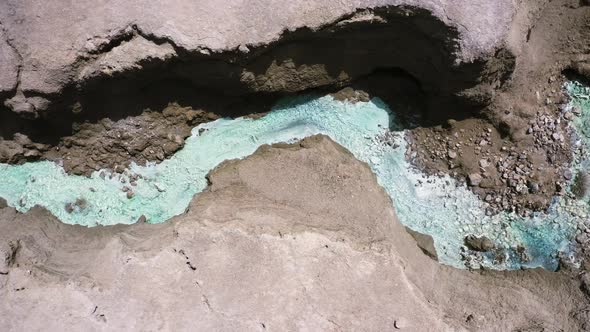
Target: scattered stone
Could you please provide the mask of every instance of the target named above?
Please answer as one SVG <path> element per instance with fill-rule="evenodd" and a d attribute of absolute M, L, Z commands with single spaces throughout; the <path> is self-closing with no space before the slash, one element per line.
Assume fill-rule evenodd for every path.
<path fill-rule="evenodd" d="M 65 205 L 65 209 L 67 213 L 72 213 L 76 211 L 80 211 L 86 209 L 88 204 L 86 200 L 82 198 L 78 198 L 74 203 L 68 203 Z"/>
<path fill-rule="evenodd" d="M 133 198 L 135 194 L 134 193 L 133 191 L 129 190 L 126 193 L 126 197 L 129 199 Z"/>
<path fill-rule="evenodd" d="M 82 210 L 86 209 L 88 204 L 86 200 L 82 198 L 78 198 L 75 203 L 76 206 Z"/>
<path fill-rule="evenodd" d="M 449 151 L 448 154 L 448 158 L 451 159 L 455 159 L 457 157 L 457 153 L 453 151 Z"/>
<path fill-rule="evenodd" d="M 589 241 L 588 236 L 588 234 L 584 233 L 580 234 L 578 234 L 575 238 L 576 242 L 580 244 L 584 244 Z"/>
<path fill-rule="evenodd" d="M 465 237 L 464 242 L 467 247 L 471 250 L 482 252 L 487 252 L 492 250 L 495 248 L 495 244 L 488 238 L 484 236 L 479 237 L 474 235 L 469 235 Z"/>
<path fill-rule="evenodd" d="M 249 53 L 250 51 L 250 50 L 247 46 L 242 44 L 238 48 L 239 51 L 243 53 Z"/>
<path fill-rule="evenodd" d="M 74 212 L 74 205 L 72 203 L 68 203 L 65 205 L 65 209 L 67 213 L 72 214 L 70 213 Z"/>
<path fill-rule="evenodd" d="M 332 95 L 335 100 L 343 101 L 347 101 L 351 103 L 366 102 L 370 101 L 370 96 L 367 92 L 360 90 L 356 90 L 351 87 L 346 87 L 341 90 L 333 94 Z"/>
<path fill-rule="evenodd" d="M 581 113 L 581 109 L 577 106 L 576 106 L 572 108 L 572 113 L 576 115 L 580 115 Z"/>
<path fill-rule="evenodd" d="M 477 186 L 481 183 L 482 179 L 482 176 L 479 174 L 475 173 L 468 175 L 468 184 L 471 186 Z"/>
<path fill-rule="evenodd" d="M 487 168 L 489 165 L 489 164 L 488 160 L 484 159 L 481 159 L 479 162 L 479 166 L 483 168 Z"/>
<path fill-rule="evenodd" d="M 521 262 L 529 262 L 530 260 L 530 258 L 527 252 L 525 247 L 521 245 L 518 245 L 516 249 L 516 253 L 517 253 Z"/>
<path fill-rule="evenodd" d="M 579 171 L 576 175 L 572 184 L 572 185 L 571 189 L 573 194 L 578 198 L 582 198 L 586 196 L 590 185 L 590 177 L 587 172 L 583 171 Z"/>
<path fill-rule="evenodd" d="M 566 137 L 569 137 L 569 126 L 560 124 L 560 118 L 563 122 L 566 110 L 561 114 L 542 110 L 537 112 L 535 117 L 530 118 L 524 129 L 530 134 L 531 143 L 505 140 L 497 141 L 497 137 L 492 135 L 493 127 L 490 133 L 489 123 L 465 122 L 461 121 L 453 122 L 453 127 L 441 126 L 433 128 L 416 129 L 412 134 L 413 143 L 411 149 L 416 158 L 407 158 L 430 176 L 447 172 L 459 180 L 464 180 L 480 198 L 487 203 L 486 214 L 513 211 L 525 217 L 533 212 L 546 210 L 550 205 L 552 196 L 566 195 L 565 187 L 575 177 L 565 171 L 571 164 L 571 147 Z M 564 102 L 559 99 L 558 104 L 563 106 Z M 491 195 L 492 200 L 488 202 L 487 195 Z M 446 163 L 439 163 L 442 158 Z M 464 134 L 455 135 L 459 132 Z"/>
<path fill-rule="evenodd" d="M 531 193 L 538 193 L 540 189 L 540 188 L 539 184 L 535 182 L 529 181 L 528 183 L 528 187 Z"/>
<path fill-rule="evenodd" d="M 565 190 L 565 188 L 564 184 L 560 182 L 556 182 L 556 194 L 561 195 L 562 195 Z"/>

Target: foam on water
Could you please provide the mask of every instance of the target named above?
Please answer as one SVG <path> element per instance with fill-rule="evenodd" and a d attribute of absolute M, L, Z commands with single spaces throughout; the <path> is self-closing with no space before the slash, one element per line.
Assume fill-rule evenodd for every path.
<path fill-rule="evenodd" d="M 396 127 L 395 117 L 380 99 L 353 104 L 337 101 L 328 96 L 319 98 L 298 98 L 280 103 L 266 116 L 257 120 L 243 118 L 219 120 L 196 127 L 184 148 L 169 159 L 159 164 L 143 166 L 132 165 L 131 172 L 140 175 L 135 187 L 130 186 L 129 174 L 101 176 L 101 172 L 95 172 L 90 178 L 66 175 L 61 167 L 51 162 L 38 162 L 15 166 L 0 164 L 0 196 L 23 213 L 36 205 L 44 206 L 65 223 L 90 226 L 135 223 L 143 214 L 150 223 L 159 223 L 184 212 L 192 198 L 206 187 L 206 174 L 224 160 L 247 157 L 261 145 L 282 142 L 291 142 L 319 133 L 325 134 L 351 151 L 358 159 L 368 163 L 391 198 L 401 222 L 416 230 L 433 236 L 440 260 L 447 264 L 462 267 L 463 237 L 469 234 L 485 235 L 505 249 L 502 253 L 504 259 L 498 261 L 496 256 L 484 257 L 480 264 L 494 268 L 505 269 L 542 266 L 551 269 L 556 267 L 557 252 L 567 250 L 577 219 L 586 216 L 588 204 L 562 202 L 557 199 L 548 214 L 539 214 L 531 218 L 522 218 L 513 214 L 503 213 L 492 217 L 486 216 L 482 202 L 463 185 L 458 185 L 451 177 L 426 178 L 412 167 L 405 159 L 406 144 L 402 130 Z M 379 137 L 390 127 L 399 132 L 394 147 L 382 143 Z M 66 204 L 73 203 L 82 198 L 87 206 L 68 212 L 65 208 Z M 530 259 L 526 260 L 516 251 L 518 246 L 524 246 Z M 129 200 L 123 187 L 132 187 L 135 195 Z M 586 106 L 584 115 L 590 119 L 590 108 Z"/>

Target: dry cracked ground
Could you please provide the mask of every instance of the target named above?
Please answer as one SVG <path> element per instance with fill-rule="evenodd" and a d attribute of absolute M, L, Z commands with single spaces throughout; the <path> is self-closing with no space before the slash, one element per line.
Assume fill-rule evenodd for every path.
<path fill-rule="evenodd" d="M 566 79 L 590 80 L 590 6 L 586 0 L 427 0 L 311 1 L 213 0 L 160 2 L 3 0 L 0 9 L 0 163 L 16 164 L 41 160 L 59 161 L 69 174 L 88 175 L 99 168 L 122 172 L 131 163 L 161 162 L 181 149 L 193 126 L 222 117 L 261 116 L 281 97 L 305 93 L 332 94 L 352 102 L 378 96 L 398 111 L 405 126 L 410 129 L 408 156 L 416 167 L 429 174 L 448 174 L 467 185 L 488 204 L 489 215 L 508 210 L 524 215 L 546 209 L 552 196 L 561 195 L 572 177 L 567 171 L 573 151 L 560 107 L 568 101 L 561 88 Z M 185 213 L 164 223 L 86 228 L 63 224 L 40 207 L 23 214 L 0 203 L 0 331 L 123 330 L 481 331 L 590 331 L 590 258 L 582 255 L 589 241 L 580 241 L 581 267 L 562 265 L 558 271 L 533 270 L 511 271 L 461 270 L 438 264 L 430 237 L 408 231 L 398 222 L 391 202 L 368 166 L 325 136 L 314 136 L 289 145 L 264 146 L 244 160 L 227 161 L 209 173 L 209 187 L 195 198 Z"/>

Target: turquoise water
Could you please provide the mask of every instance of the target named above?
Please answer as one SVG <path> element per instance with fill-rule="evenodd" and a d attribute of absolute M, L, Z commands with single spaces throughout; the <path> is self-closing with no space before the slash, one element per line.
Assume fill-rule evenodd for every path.
<path fill-rule="evenodd" d="M 485 216 L 484 204 L 464 186 L 447 177 L 427 179 L 409 165 L 405 158 L 406 144 L 403 130 L 396 127 L 396 117 L 380 99 L 353 104 L 337 101 L 329 96 L 318 98 L 298 98 L 280 103 L 266 116 L 256 120 L 243 118 L 233 119 L 222 119 L 196 127 L 184 148 L 169 159 L 159 164 L 143 166 L 132 165 L 126 174 L 108 174 L 104 171 L 94 173 L 90 178 L 66 175 L 61 167 L 51 162 L 38 162 L 15 166 L 0 164 L 0 196 L 23 213 L 36 205 L 44 206 L 65 223 L 91 226 L 135 223 L 143 214 L 150 223 L 159 223 L 184 212 L 192 198 L 207 186 L 205 175 L 223 160 L 247 157 L 261 145 L 279 142 L 291 142 L 319 133 L 327 135 L 348 149 L 359 159 L 368 163 L 391 198 L 401 222 L 418 231 L 432 235 L 441 261 L 452 266 L 464 267 L 461 257 L 464 236 L 469 234 L 486 235 L 505 249 L 503 262 L 491 263 L 492 257 L 484 257 L 480 265 L 501 269 L 542 266 L 551 269 L 556 267 L 556 253 L 567 250 L 578 218 L 586 218 L 587 204 L 555 201 L 549 214 L 541 214 L 525 219 L 512 214 L 503 213 L 492 217 Z M 394 148 L 382 143 L 379 138 L 389 127 L 398 132 Z M 515 251 L 518 245 L 525 246 L 530 260 L 523 261 Z M 84 199 L 84 206 L 66 212 L 65 205 Z M 135 196 L 128 198 L 124 187 L 132 188 Z M 135 187 L 130 184 L 132 175 L 139 175 Z M 585 115 L 590 116 L 590 108 L 585 107 Z"/>

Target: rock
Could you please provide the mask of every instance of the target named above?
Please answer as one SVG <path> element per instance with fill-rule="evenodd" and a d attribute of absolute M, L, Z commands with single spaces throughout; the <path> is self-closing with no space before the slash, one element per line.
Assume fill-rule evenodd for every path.
<path fill-rule="evenodd" d="M 356 90 L 350 87 L 347 87 L 333 94 L 334 99 L 341 101 L 347 101 L 353 103 L 362 102 L 366 102 L 370 101 L 370 97 L 368 93 L 360 90 Z"/>
<path fill-rule="evenodd" d="M 516 253 L 518 254 L 519 258 L 522 262 L 526 262 L 530 261 L 530 258 L 525 247 L 521 245 L 518 245 L 516 249 Z"/>
<path fill-rule="evenodd" d="M 422 252 L 431 258 L 438 261 L 438 258 L 433 238 L 429 235 L 417 232 L 413 230 L 408 227 L 405 227 L 406 231 L 413 237 L 416 242 L 417 246 L 421 249 Z"/>
<path fill-rule="evenodd" d="M 75 208 L 74 210 L 74 205 L 72 203 L 68 203 L 65 205 L 65 209 L 67 213 L 70 213 L 74 212 Z"/>
<path fill-rule="evenodd" d="M 482 179 L 482 177 L 481 175 L 477 173 L 473 173 L 468 176 L 468 184 L 471 186 L 477 186 L 481 183 Z"/>
<path fill-rule="evenodd" d="M 147 222 L 147 217 L 146 219 L 145 215 L 142 215 L 138 218 L 137 223 L 143 223 Z"/>
<path fill-rule="evenodd" d="M 493 250 L 495 248 L 495 244 L 488 238 L 484 236 L 479 237 L 474 235 L 467 235 L 464 240 L 464 244 L 471 250 L 482 252 L 485 252 Z"/>
<path fill-rule="evenodd" d="M 563 177 L 567 180 L 571 180 L 573 176 L 572 171 L 570 169 L 566 169 L 563 174 Z"/>
<path fill-rule="evenodd" d="M 79 209 L 83 210 L 87 208 L 88 204 L 86 200 L 82 198 L 78 198 L 75 203 L 75 204 Z"/>
<path fill-rule="evenodd" d="M 489 162 L 485 159 L 481 159 L 479 162 L 479 166 L 483 168 L 487 168 L 489 166 Z"/>
<path fill-rule="evenodd" d="M 240 52 L 245 53 L 249 53 L 250 51 L 250 49 L 245 45 L 240 45 L 238 48 Z"/>
<path fill-rule="evenodd" d="M 575 239 L 577 243 L 581 244 L 585 244 L 589 240 L 587 234 L 583 233 L 578 235 L 577 235 Z"/>
<path fill-rule="evenodd" d="M 0 197 L 0 209 L 3 209 L 8 207 L 7 201 L 4 199 Z"/>
<path fill-rule="evenodd" d="M 577 196 L 575 197 L 581 198 L 585 197 L 588 191 L 588 190 L 590 183 L 590 176 L 584 171 L 579 171 L 581 172 L 577 173 L 572 184 L 572 189 L 571 187 L 572 193 Z"/>
<path fill-rule="evenodd" d="M 134 194 L 132 190 L 128 190 L 126 193 L 126 197 L 129 199 L 133 198 L 134 196 Z"/>
<path fill-rule="evenodd" d="M 511 179 L 508 179 L 508 186 L 514 188 L 516 188 L 517 187 L 519 183 L 517 182 L 519 181 L 513 178 L 509 178 Z"/>
<path fill-rule="evenodd" d="M 535 193 L 539 192 L 540 187 L 538 183 L 529 181 L 528 183 L 528 187 L 531 193 Z"/>
<path fill-rule="evenodd" d="M 529 189 L 528 188 L 526 185 L 522 184 L 518 184 L 516 187 L 516 191 L 521 194 L 527 194 Z"/>
<path fill-rule="evenodd" d="M 451 159 L 455 159 L 457 157 L 457 153 L 453 151 L 449 151 L 448 154 L 448 158 Z"/>

